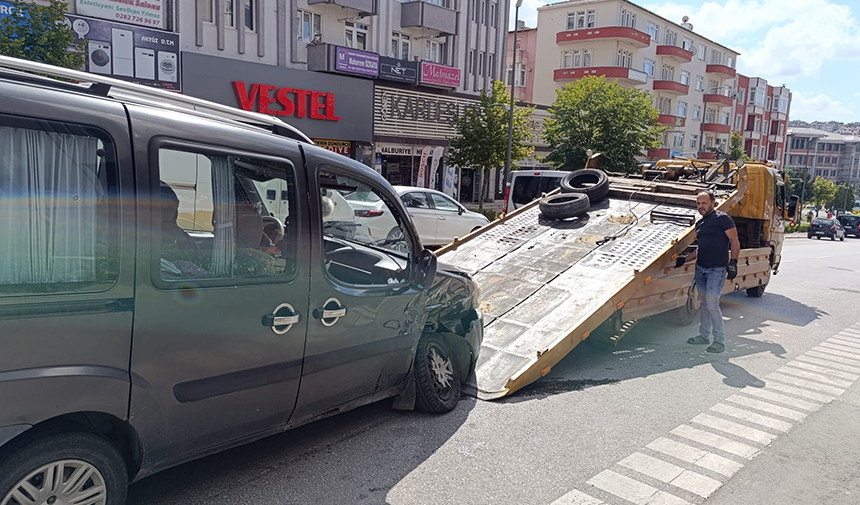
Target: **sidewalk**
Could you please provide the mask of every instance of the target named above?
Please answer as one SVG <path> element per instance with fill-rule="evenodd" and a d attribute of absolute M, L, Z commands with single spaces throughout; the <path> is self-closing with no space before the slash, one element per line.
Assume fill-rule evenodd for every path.
<path fill-rule="evenodd" d="M 860 501 L 860 412 L 860 383 L 857 383 L 841 396 L 809 417 L 785 435 L 779 438 L 748 464 L 706 502 L 710 505 L 857 505 Z"/>

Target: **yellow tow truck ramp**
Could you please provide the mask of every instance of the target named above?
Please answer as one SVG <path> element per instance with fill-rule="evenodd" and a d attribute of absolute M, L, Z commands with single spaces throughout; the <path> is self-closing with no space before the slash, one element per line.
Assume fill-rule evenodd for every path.
<path fill-rule="evenodd" d="M 675 268 L 677 256 L 694 242 L 695 195 L 703 189 L 716 189 L 718 209 L 731 213 L 749 194 L 747 167 L 732 167 L 731 175 L 721 184 L 681 181 L 662 181 L 610 176 L 609 198 L 592 205 L 585 217 L 557 221 L 542 216 L 536 201 L 437 251 L 439 261 L 470 272 L 482 288 L 481 309 L 485 318 L 485 333 L 473 381 L 465 387 L 480 399 L 491 400 L 509 395 L 543 376 L 580 342 L 601 326 L 622 328 L 631 321 L 674 309 L 682 311 L 698 302 L 692 289 L 694 264 Z M 772 247 L 744 248 L 739 264 L 739 277 L 728 285 L 725 292 L 753 287 L 767 280 L 773 265 Z"/>

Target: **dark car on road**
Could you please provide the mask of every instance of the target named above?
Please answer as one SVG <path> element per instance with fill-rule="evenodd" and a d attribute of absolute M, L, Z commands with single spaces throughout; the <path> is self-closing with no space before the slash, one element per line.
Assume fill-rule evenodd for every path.
<path fill-rule="evenodd" d="M 845 230 L 838 220 L 833 218 L 816 218 L 811 224 L 808 231 L 808 238 L 811 239 L 814 237 L 818 239 L 825 237 L 835 240 L 838 239 L 844 242 L 845 234 Z"/>
<path fill-rule="evenodd" d="M 842 225 L 845 231 L 846 236 L 860 237 L 860 216 L 848 214 L 844 214 L 837 217 L 837 221 Z"/>
<path fill-rule="evenodd" d="M 424 249 L 400 196 L 380 174 L 360 163 L 317 146 L 301 132 L 276 119 L 112 79 L 0 56 L 0 311 L 0 504 L 125 504 L 127 483 L 173 466 L 390 397 L 395 408 L 440 413 L 454 410 L 461 395 L 461 382 L 473 372 L 483 335 L 478 286 L 467 273 L 438 265 L 434 253 Z M 342 195 L 372 195 L 395 229 L 379 238 L 360 233 L 360 215 Z"/>

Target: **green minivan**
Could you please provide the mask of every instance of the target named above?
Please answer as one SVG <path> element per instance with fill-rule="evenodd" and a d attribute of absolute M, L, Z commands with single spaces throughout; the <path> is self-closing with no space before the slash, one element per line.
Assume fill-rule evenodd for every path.
<path fill-rule="evenodd" d="M 442 413 L 457 407 L 463 380 L 472 373 L 483 336 L 478 287 L 467 274 L 437 265 L 435 255 L 424 249 L 397 193 L 378 173 L 353 160 L 317 147 L 300 132 L 272 118 L 223 111 L 226 107 L 88 74 L 0 57 L 0 306 L 0 505 L 40 503 L 118 505 L 125 502 L 127 484 L 172 466 L 392 396 L 396 408 Z M 357 193 L 380 199 L 394 229 L 383 237 L 373 236 L 348 202 Z"/>

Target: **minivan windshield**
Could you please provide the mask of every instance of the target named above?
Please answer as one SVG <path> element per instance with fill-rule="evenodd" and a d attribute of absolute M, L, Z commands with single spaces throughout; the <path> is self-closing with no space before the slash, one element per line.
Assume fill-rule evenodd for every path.
<path fill-rule="evenodd" d="M 518 175 L 514 178 L 514 182 L 511 194 L 511 201 L 517 206 L 527 204 L 540 197 L 542 193 L 547 193 L 556 189 L 559 187 L 561 178 L 553 176 L 543 177 L 539 175 Z"/>

